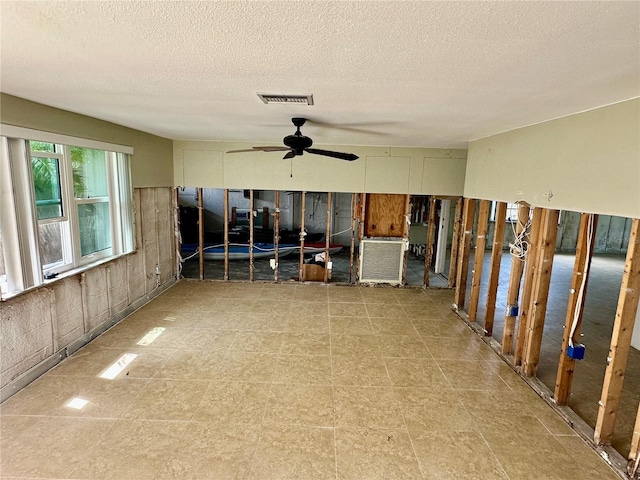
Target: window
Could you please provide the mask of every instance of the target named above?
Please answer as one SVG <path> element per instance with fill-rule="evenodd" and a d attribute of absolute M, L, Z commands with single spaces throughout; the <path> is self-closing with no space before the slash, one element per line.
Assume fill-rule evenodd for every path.
<path fill-rule="evenodd" d="M 3 196 L 0 208 L 0 284 L 3 298 L 38 285 L 65 272 L 85 268 L 93 263 L 133 251 L 134 242 L 131 183 L 129 177 L 129 148 L 105 144 L 38 132 L 27 132 L 35 135 L 30 139 L 7 136 L 1 137 L 0 175 L 3 192 L 12 192 Z M 60 137 L 51 140 L 45 137 Z"/>
<path fill-rule="evenodd" d="M 506 214 L 506 221 L 513 223 L 517 222 L 518 218 L 518 209 L 519 205 L 516 203 L 507 203 Z M 491 207 L 490 221 L 494 221 L 496 220 L 495 216 L 496 212 L 496 203 L 497 202 L 493 201 Z"/>

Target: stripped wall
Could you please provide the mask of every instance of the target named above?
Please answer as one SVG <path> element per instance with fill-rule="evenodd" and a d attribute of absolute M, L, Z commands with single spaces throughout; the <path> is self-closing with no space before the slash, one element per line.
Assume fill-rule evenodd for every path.
<path fill-rule="evenodd" d="M 171 285 L 176 277 L 173 218 L 173 190 L 169 187 L 135 188 L 134 193 L 137 251 L 72 276 L 53 281 L 48 285 L 0 303 L 0 398 L 5 399 L 20 388 L 27 380 L 32 369 L 45 369 L 76 349 Z"/>

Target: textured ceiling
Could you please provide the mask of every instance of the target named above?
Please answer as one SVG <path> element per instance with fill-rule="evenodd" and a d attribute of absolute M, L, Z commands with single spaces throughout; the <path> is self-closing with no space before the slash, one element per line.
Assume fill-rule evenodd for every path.
<path fill-rule="evenodd" d="M 640 1 L 565 2 L 413 2 L 337 1 L 258 2 L 138 1 L 110 2 L 1 1 L 1 91 L 9 94 L 121 124 L 172 139 L 246 141 L 261 145 L 280 144 L 282 137 L 294 131 L 289 118 L 301 115 L 317 122 L 307 124 L 302 130 L 318 144 L 450 147 L 465 147 L 470 140 L 640 96 Z M 314 94 L 315 106 L 264 105 L 255 92 L 273 93 Z"/>

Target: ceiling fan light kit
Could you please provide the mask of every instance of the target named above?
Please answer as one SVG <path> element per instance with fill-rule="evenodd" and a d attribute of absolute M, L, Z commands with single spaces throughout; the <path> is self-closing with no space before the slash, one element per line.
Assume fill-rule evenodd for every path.
<path fill-rule="evenodd" d="M 292 122 L 296 128 L 296 132 L 292 135 L 284 137 L 283 142 L 286 147 L 264 146 L 257 146 L 250 149 L 233 150 L 226 153 L 234 153 L 256 151 L 272 152 L 275 151 L 285 151 L 287 152 L 283 158 L 288 159 L 308 153 L 330 157 L 348 161 L 353 161 L 359 158 L 356 154 L 347 153 L 318 149 L 310 148 L 313 144 L 312 139 L 302 134 L 300 128 L 306 123 L 306 119 L 301 117 L 293 117 Z"/>

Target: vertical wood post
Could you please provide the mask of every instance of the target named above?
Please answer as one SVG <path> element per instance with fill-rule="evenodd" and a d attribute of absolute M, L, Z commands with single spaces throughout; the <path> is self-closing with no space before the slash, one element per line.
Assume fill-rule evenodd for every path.
<path fill-rule="evenodd" d="M 199 251 L 199 279 L 204 281 L 204 226 L 203 203 L 203 191 L 202 187 L 197 189 L 198 201 L 198 223 L 199 245 L 198 247 Z"/>
<path fill-rule="evenodd" d="M 534 290 L 530 305 L 530 314 L 527 324 L 527 331 L 526 348 L 523 356 L 522 371 L 525 376 L 535 376 L 538 368 L 545 321 L 547 304 L 557 233 L 559 210 L 545 209 L 543 219 L 543 229 L 540 236 L 539 253 L 534 283 Z"/>
<path fill-rule="evenodd" d="M 514 363 L 517 367 L 522 364 L 522 357 L 525 347 L 528 317 L 530 313 L 529 309 L 533 290 L 535 271 L 539 247 L 538 243 L 540 235 L 543 209 L 536 206 L 533 210 L 529 245 L 526 256 L 521 305 L 519 315 L 519 319 L 514 356 Z"/>
<path fill-rule="evenodd" d="M 280 194 L 279 190 L 275 190 L 275 201 L 274 224 L 274 255 L 275 259 L 274 278 L 274 282 L 279 282 L 279 243 L 280 235 L 279 237 L 280 219 Z"/>
<path fill-rule="evenodd" d="M 457 274 L 458 256 L 460 238 L 460 234 L 462 222 L 463 202 L 462 197 L 459 197 L 456 201 L 456 203 L 453 226 L 451 250 L 449 274 L 448 279 L 448 284 L 449 288 L 454 288 L 456 285 Z"/>
<path fill-rule="evenodd" d="M 173 218 L 174 222 L 174 246 L 176 254 L 174 265 L 177 273 L 178 273 L 177 278 L 179 281 L 182 264 L 181 263 L 181 257 L 180 253 L 182 240 L 180 232 L 180 222 L 181 224 L 179 205 L 179 189 L 174 187 L 173 204 L 173 210 L 174 214 Z M 131 303 L 129 295 L 127 295 L 127 304 Z M 127 281 L 127 287 L 129 284 Z"/>
<path fill-rule="evenodd" d="M 362 250 L 362 241 L 364 238 L 365 221 L 366 209 L 366 193 L 360 193 L 359 212 L 359 226 L 358 230 L 359 248 L 358 256 L 356 260 L 356 283 L 359 283 L 360 277 L 360 266 Z"/>
<path fill-rule="evenodd" d="M 304 252 L 305 234 L 306 236 L 305 229 L 306 205 L 306 191 L 301 192 L 301 208 L 300 229 L 300 233 L 299 238 L 300 242 L 299 263 L 299 281 L 302 282 L 304 274 Z"/>
<path fill-rule="evenodd" d="M 472 272 L 472 277 L 470 297 L 470 302 L 468 310 L 468 320 L 474 322 L 476 321 L 480 293 L 480 289 L 482 282 L 483 264 L 486 245 L 486 237 L 488 229 L 488 225 L 491 201 L 487 200 L 481 200 L 479 210 L 477 232 L 474 259 L 474 264 Z"/>
<path fill-rule="evenodd" d="M 497 292 L 499 284 L 499 280 L 501 263 L 503 242 L 506 219 L 506 212 L 507 204 L 504 202 L 497 202 L 496 207 L 494 221 L 494 231 L 490 271 L 488 281 L 488 287 L 485 310 L 484 329 L 486 335 L 491 336 L 493 331 L 496 303 Z"/>
<path fill-rule="evenodd" d="M 404 210 L 405 214 L 403 220 L 403 225 L 402 236 L 405 248 L 403 259 L 402 276 L 401 285 L 406 285 L 406 279 L 409 255 L 409 251 L 408 246 L 410 229 L 411 217 L 411 196 L 407 194 L 405 197 L 405 206 Z"/>
<path fill-rule="evenodd" d="M 249 224 L 249 264 L 250 262 L 249 271 L 249 278 L 250 282 L 254 281 L 255 266 L 254 265 L 254 200 L 254 192 L 252 188 L 249 192 L 250 197 L 249 200 L 250 205 Z"/>
<path fill-rule="evenodd" d="M 595 429 L 594 441 L 598 444 L 610 444 L 612 438 L 620 400 L 631 341 L 640 295 L 640 219 L 633 219 L 618 304 L 614 324 L 608 358 L 608 363 L 605 373 L 603 387 Z"/>
<path fill-rule="evenodd" d="M 357 204 L 357 194 L 352 192 L 351 213 L 351 233 L 350 250 L 349 273 L 349 284 L 354 283 L 354 277 L 353 273 L 354 263 L 355 239 L 355 235 Z"/>
<path fill-rule="evenodd" d="M 640 466 L 640 406 L 639 406 L 634 428 L 632 438 L 629 456 L 629 463 L 628 472 L 630 477 L 632 477 L 637 473 Z"/>
<path fill-rule="evenodd" d="M 507 305 L 503 330 L 502 345 L 502 354 L 507 355 L 513 353 L 513 341 L 515 332 L 516 320 L 518 313 L 518 304 L 520 289 L 525 263 L 524 259 L 512 255 L 512 260 L 508 290 L 507 295 Z M 516 228 L 516 236 L 521 235 L 525 228 L 528 222 L 530 214 L 530 209 L 528 205 L 520 204 L 518 210 L 518 222 Z"/>
<path fill-rule="evenodd" d="M 224 225 L 224 282 L 229 280 L 229 189 L 224 189 L 223 205 L 224 211 L 223 217 Z"/>
<path fill-rule="evenodd" d="M 456 285 L 455 298 L 454 302 L 458 309 L 463 309 L 465 300 L 468 275 L 468 270 L 474 218 L 476 199 L 464 198 L 464 210 L 457 256 L 458 256 L 458 263 L 456 272 Z"/>
<path fill-rule="evenodd" d="M 425 262 L 423 283 L 425 287 L 429 287 L 429 275 L 434 253 L 435 224 L 436 210 L 436 197 L 431 196 L 429 204 L 429 208 L 428 225 L 426 237 L 425 254 Z"/>
<path fill-rule="evenodd" d="M 324 280 L 324 284 L 328 283 L 329 277 L 329 265 L 330 259 L 329 252 L 330 248 L 331 228 L 331 213 L 332 193 L 328 191 L 327 196 L 327 215 L 326 219 L 325 240 L 325 259 Z"/>
<path fill-rule="evenodd" d="M 570 358 L 566 354 L 570 341 L 574 342 L 579 338 L 583 314 L 583 310 L 586 298 L 586 292 L 595 238 L 595 228 L 597 224 L 597 215 L 582 213 L 577 241 L 575 259 L 566 315 L 561 349 L 554 393 L 555 402 L 559 405 L 566 405 L 570 396 L 572 382 L 576 361 Z"/>

